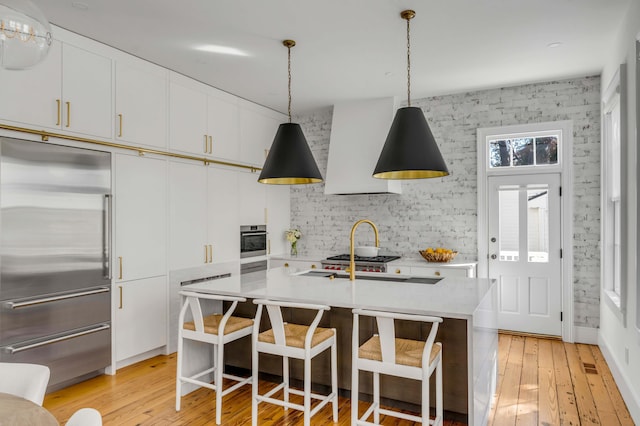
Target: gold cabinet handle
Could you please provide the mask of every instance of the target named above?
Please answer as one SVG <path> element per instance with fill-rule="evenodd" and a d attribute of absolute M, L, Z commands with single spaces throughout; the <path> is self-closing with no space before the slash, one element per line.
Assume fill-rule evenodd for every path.
<path fill-rule="evenodd" d="M 311 269 L 316 269 L 317 268 L 315 264 L 312 264 L 311 267 Z"/>
<path fill-rule="evenodd" d="M 123 257 L 118 257 L 119 261 L 119 275 L 118 279 L 122 280 L 123 278 Z"/>
<path fill-rule="evenodd" d="M 288 263 L 284 263 L 284 265 L 283 266 L 287 268 L 288 266 L 289 268 L 289 264 Z"/>
<path fill-rule="evenodd" d="M 57 109 L 57 119 L 56 126 L 60 126 L 61 122 L 61 101 L 60 99 L 56 99 Z"/>
<path fill-rule="evenodd" d="M 212 245 L 209 245 L 209 259 L 208 257 L 209 263 L 212 263 L 212 258 L 213 250 Z"/>
<path fill-rule="evenodd" d="M 205 252 L 204 263 L 208 263 L 208 245 L 204 245 Z"/>
<path fill-rule="evenodd" d="M 119 288 L 119 305 L 118 309 L 123 309 L 123 286 L 118 286 Z"/>
<path fill-rule="evenodd" d="M 440 276 L 441 274 L 441 272 L 440 271 L 436 271 L 435 274 L 435 276 Z"/>
<path fill-rule="evenodd" d="M 118 114 L 119 120 L 119 130 L 118 137 L 122 137 L 123 120 L 123 116 L 122 114 Z"/>
<path fill-rule="evenodd" d="M 212 149 L 213 145 L 212 137 L 213 136 L 209 135 L 209 153 L 213 153 Z"/>
<path fill-rule="evenodd" d="M 267 242 L 267 254 L 270 254 L 271 249 L 270 248 L 270 239 L 268 239 Z"/>
<path fill-rule="evenodd" d="M 70 102 L 65 102 L 67 111 L 67 119 L 66 126 L 67 128 L 70 127 L 70 113 L 71 109 Z"/>
<path fill-rule="evenodd" d="M 208 137 L 205 133 L 204 138 L 204 153 L 208 153 Z"/>
<path fill-rule="evenodd" d="M 396 274 L 401 274 L 401 270 L 400 269 L 396 269 L 395 273 L 396 271 Z"/>

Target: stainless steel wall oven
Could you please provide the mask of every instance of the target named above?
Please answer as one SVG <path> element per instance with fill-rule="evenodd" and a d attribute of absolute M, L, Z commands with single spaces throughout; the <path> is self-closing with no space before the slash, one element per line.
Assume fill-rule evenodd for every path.
<path fill-rule="evenodd" d="M 267 236 L 266 225 L 252 225 L 248 226 L 240 226 L 240 244 L 241 250 L 240 257 L 243 258 L 262 256 L 267 255 Z"/>

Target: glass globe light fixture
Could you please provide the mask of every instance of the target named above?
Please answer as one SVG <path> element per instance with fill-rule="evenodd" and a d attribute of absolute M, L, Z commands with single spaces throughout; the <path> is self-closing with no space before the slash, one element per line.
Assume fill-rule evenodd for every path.
<path fill-rule="evenodd" d="M 35 65 L 45 58 L 52 42 L 51 26 L 41 11 L 30 0 L 0 0 L 0 66 L 5 69 L 14 70 L 26 69 Z"/>

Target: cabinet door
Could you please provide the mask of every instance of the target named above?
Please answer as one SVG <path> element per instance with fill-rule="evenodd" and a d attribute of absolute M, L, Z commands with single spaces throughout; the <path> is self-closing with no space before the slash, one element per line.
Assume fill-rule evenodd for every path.
<path fill-rule="evenodd" d="M 171 82 L 169 99 L 170 149 L 200 156 L 207 154 L 209 150 L 209 142 L 207 138 L 207 98 L 206 93 Z"/>
<path fill-rule="evenodd" d="M 207 168 L 201 164 L 191 164 L 176 162 L 170 162 L 170 221 L 169 225 L 170 231 L 170 269 L 174 270 L 203 265 L 208 262 L 206 245 L 209 244 L 207 240 Z"/>
<path fill-rule="evenodd" d="M 0 68 L 0 119 L 22 123 L 33 126 L 49 128 L 60 128 L 61 119 L 58 115 L 58 103 L 62 101 L 61 94 L 61 84 L 62 50 L 61 43 L 54 40 L 47 57 L 35 67 L 25 70 L 7 70 Z"/>
<path fill-rule="evenodd" d="M 239 138 L 239 112 L 237 104 L 232 102 L 217 98 L 212 96 L 208 96 L 208 105 L 207 109 L 208 117 L 208 133 L 212 139 L 212 156 L 231 161 L 241 161 L 240 155 Z"/>
<path fill-rule="evenodd" d="M 115 159 L 115 259 L 114 275 L 117 280 L 130 280 L 166 274 L 166 234 L 167 182 L 166 178 L 167 164 L 164 160 L 121 154 L 116 154 Z"/>
<path fill-rule="evenodd" d="M 442 268 L 435 266 L 433 267 L 411 267 L 410 273 L 415 276 L 424 277 L 473 277 L 473 273 L 471 268 L 462 266 L 458 268 L 454 267 L 448 267 Z"/>
<path fill-rule="evenodd" d="M 240 222 L 238 213 L 239 205 L 238 172 L 230 170 L 208 167 L 208 213 L 207 217 L 209 233 L 208 243 L 212 245 L 212 259 L 213 263 L 240 260 L 240 241 L 239 232 Z"/>
<path fill-rule="evenodd" d="M 106 138 L 112 138 L 112 84 L 111 60 L 107 58 L 70 45 L 66 44 L 63 47 L 63 62 L 62 85 L 63 89 L 62 122 L 62 129 L 74 132 Z"/>
<path fill-rule="evenodd" d="M 289 244 L 285 237 L 285 232 L 290 226 L 290 187 L 287 185 L 265 185 L 267 196 L 267 212 L 268 250 L 268 254 L 285 254 L 289 253 Z"/>
<path fill-rule="evenodd" d="M 119 299 L 116 303 L 115 327 L 116 361 L 120 361 L 163 346 L 167 344 L 167 281 L 165 276 L 157 277 L 119 283 L 116 295 Z"/>
<path fill-rule="evenodd" d="M 262 225 L 266 224 L 266 188 L 268 185 L 257 183 L 258 173 L 238 172 L 240 203 L 239 213 L 240 225 Z"/>
<path fill-rule="evenodd" d="M 115 131 L 116 139 L 122 141 L 137 145 L 145 145 L 160 148 L 166 148 L 167 96 L 167 74 L 160 70 L 155 72 L 121 62 L 117 62 L 115 81 L 116 86 L 115 97 Z"/>
<path fill-rule="evenodd" d="M 266 158 L 266 151 L 270 148 L 280 123 L 276 120 L 264 114 L 249 107 L 240 108 L 240 157 L 242 161 L 248 163 L 262 167 Z"/>

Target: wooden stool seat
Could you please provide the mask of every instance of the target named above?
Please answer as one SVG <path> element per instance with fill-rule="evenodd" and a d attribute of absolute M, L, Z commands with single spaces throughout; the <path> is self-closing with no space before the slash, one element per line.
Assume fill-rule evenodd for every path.
<path fill-rule="evenodd" d="M 231 316 L 226 323 L 223 334 L 227 335 L 242 329 L 253 326 L 253 319 Z M 203 318 L 204 332 L 211 334 L 218 335 L 219 326 L 223 316 L 222 314 L 213 314 Z M 196 331 L 196 326 L 194 321 L 184 322 L 183 328 L 187 330 Z"/>
<path fill-rule="evenodd" d="M 395 363 L 403 365 L 417 367 L 421 368 L 425 342 L 399 338 L 395 338 Z M 376 361 L 383 361 L 380 339 L 379 335 L 374 335 L 359 348 L 359 357 L 363 359 L 368 359 Z M 431 350 L 429 363 L 433 362 L 441 351 L 441 346 L 435 344 Z"/>
<path fill-rule="evenodd" d="M 288 346 L 298 348 L 304 348 L 306 336 L 310 328 L 309 326 L 294 324 L 284 323 L 285 345 Z M 313 333 L 311 344 L 312 348 L 323 342 L 335 336 L 335 330 L 325 328 L 317 327 Z M 275 344 L 276 341 L 273 329 L 266 330 L 258 335 L 258 341 L 268 343 Z"/>

